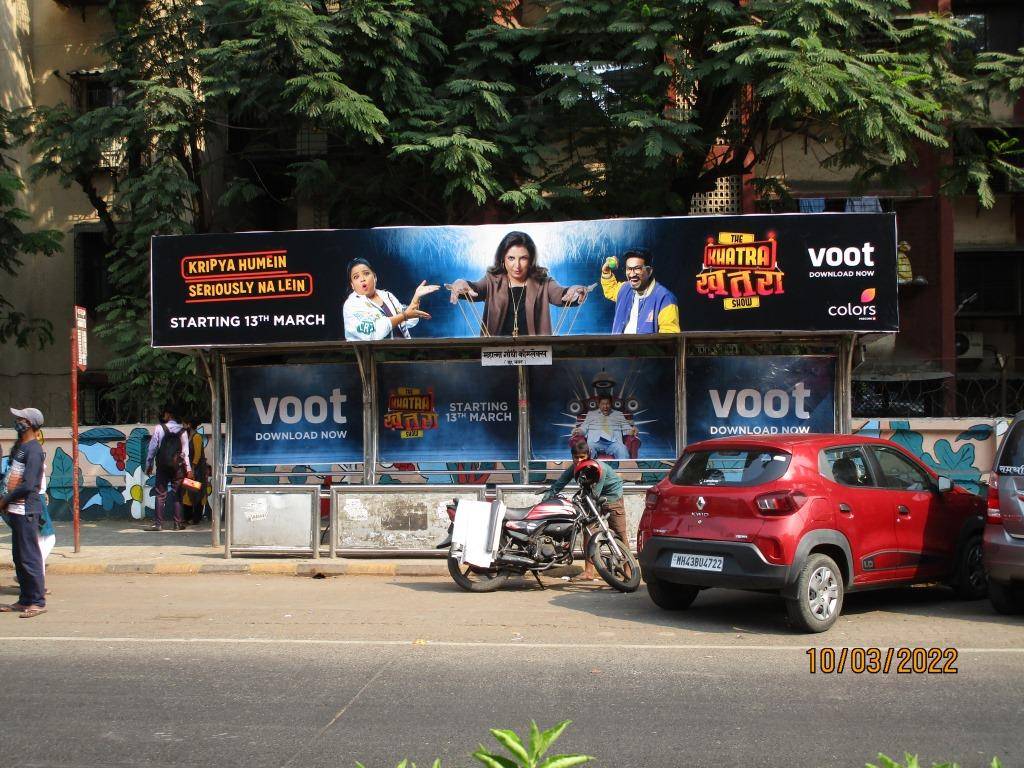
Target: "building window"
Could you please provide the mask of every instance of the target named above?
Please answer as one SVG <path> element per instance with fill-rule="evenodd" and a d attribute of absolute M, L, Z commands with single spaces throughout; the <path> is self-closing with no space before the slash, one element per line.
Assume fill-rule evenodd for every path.
<path fill-rule="evenodd" d="M 956 254 L 956 295 L 959 316 L 1018 316 L 1022 314 L 1022 263 L 1024 252 L 961 252 Z"/>
<path fill-rule="evenodd" d="M 116 89 L 113 88 L 110 82 L 108 73 L 101 70 L 77 70 L 69 73 L 72 84 L 72 93 L 76 106 L 80 112 L 85 113 L 96 109 L 113 106 L 118 101 Z"/>
<path fill-rule="evenodd" d="M 74 232 L 75 282 L 75 298 L 76 304 L 85 308 L 94 318 L 100 306 L 111 299 L 115 294 L 108 272 L 108 256 L 109 248 L 101 231 L 82 229 Z"/>

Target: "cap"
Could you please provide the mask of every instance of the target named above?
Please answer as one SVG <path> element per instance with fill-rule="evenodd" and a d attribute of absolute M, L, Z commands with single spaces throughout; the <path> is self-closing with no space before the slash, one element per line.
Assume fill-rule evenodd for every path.
<path fill-rule="evenodd" d="M 17 418 L 25 419 L 35 429 L 42 427 L 44 423 L 44 418 L 42 412 L 35 408 L 29 408 L 19 409 L 11 408 L 10 412 Z"/>

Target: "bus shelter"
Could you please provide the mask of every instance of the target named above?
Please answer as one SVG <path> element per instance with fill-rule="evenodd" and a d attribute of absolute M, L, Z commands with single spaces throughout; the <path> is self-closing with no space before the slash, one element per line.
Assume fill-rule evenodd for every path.
<path fill-rule="evenodd" d="M 214 389 L 215 446 L 215 541 L 226 553 L 326 554 L 429 551 L 444 535 L 448 522 L 444 505 L 453 498 L 500 497 L 512 505 L 524 504 L 566 468 L 572 440 L 585 440 L 624 477 L 631 524 L 639 519 L 646 489 L 664 477 L 687 442 L 713 437 L 850 430 L 851 363 L 858 335 L 898 330 L 895 220 L 892 215 L 839 213 L 637 219 L 497 225 L 249 233 L 156 237 L 152 246 L 153 346 L 197 353 L 206 361 Z M 224 542 L 218 541 L 220 514 L 225 524 Z"/>

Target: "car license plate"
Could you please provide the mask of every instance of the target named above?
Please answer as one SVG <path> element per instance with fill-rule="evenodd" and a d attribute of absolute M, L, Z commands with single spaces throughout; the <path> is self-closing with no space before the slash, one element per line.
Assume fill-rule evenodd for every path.
<path fill-rule="evenodd" d="M 697 570 L 721 572 L 723 570 L 724 558 L 720 556 L 708 556 L 692 554 L 678 553 L 673 553 L 671 559 L 671 567 Z"/>

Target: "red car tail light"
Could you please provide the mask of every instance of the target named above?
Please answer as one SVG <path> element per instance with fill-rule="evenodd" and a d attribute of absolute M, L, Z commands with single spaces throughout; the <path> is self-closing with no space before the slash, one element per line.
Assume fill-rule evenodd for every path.
<path fill-rule="evenodd" d="M 643 530 L 639 530 L 637 534 L 637 555 L 642 551 L 648 537 L 648 533 Z"/>
<path fill-rule="evenodd" d="M 995 525 L 1003 525 L 1002 517 L 1000 508 L 999 491 L 998 487 L 999 483 L 999 476 L 993 473 L 989 483 L 987 495 L 986 524 Z"/>
<path fill-rule="evenodd" d="M 645 508 L 649 510 L 653 510 L 657 504 L 659 497 L 658 492 L 653 489 L 648 489 L 645 498 Z"/>
<path fill-rule="evenodd" d="M 767 493 L 756 497 L 755 502 L 758 511 L 764 515 L 777 516 L 788 515 L 797 511 L 806 501 L 807 497 L 799 491 L 792 490 Z"/>

